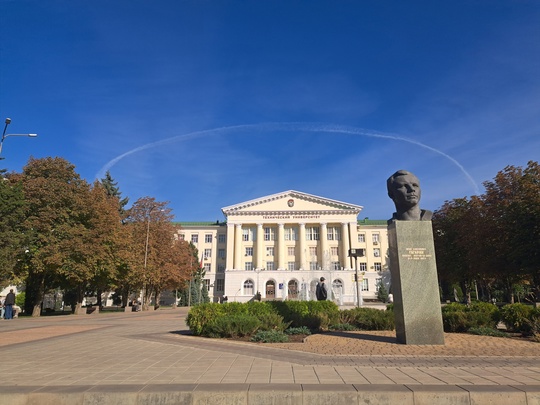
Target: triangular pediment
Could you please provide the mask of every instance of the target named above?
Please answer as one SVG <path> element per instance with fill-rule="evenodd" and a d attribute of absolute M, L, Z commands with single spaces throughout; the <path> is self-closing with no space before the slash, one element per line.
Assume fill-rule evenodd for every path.
<path fill-rule="evenodd" d="M 297 214 L 301 213 L 306 214 L 324 214 L 337 213 L 358 215 L 363 207 L 356 205 L 313 195 L 292 190 L 263 197 L 226 207 L 221 209 L 225 216 L 236 215 L 247 215 L 271 213 L 276 214 Z"/>

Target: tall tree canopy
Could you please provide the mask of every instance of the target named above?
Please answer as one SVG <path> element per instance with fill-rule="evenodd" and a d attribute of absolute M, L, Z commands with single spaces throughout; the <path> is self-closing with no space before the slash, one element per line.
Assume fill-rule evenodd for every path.
<path fill-rule="evenodd" d="M 185 242 L 175 240 L 176 229 L 172 223 L 173 216 L 166 202 L 157 202 L 154 198 L 144 197 L 137 200 L 128 212 L 128 224 L 131 228 L 133 256 L 132 267 L 138 269 L 136 278 L 143 291 L 143 299 L 142 306 L 143 310 L 147 310 L 152 299 L 158 307 L 161 293 L 164 289 L 178 287 L 188 276 L 189 270 L 186 266 L 190 252 L 189 245 Z"/>
<path fill-rule="evenodd" d="M 508 166 L 496 175 L 493 181 L 484 182 L 486 191 L 483 195 L 469 199 L 456 199 L 446 203 L 434 214 L 435 242 L 437 250 L 437 264 L 441 279 L 460 283 L 469 289 L 473 280 L 478 281 L 489 291 L 494 285 L 503 290 L 507 301 L 513 302 L 516 286 L 525 286 L 536 291 L 536 300 L 540 299 L 539 291 L 540 279 L 540 170 L 538 162 L 530 161 L 526 168 Z"/>
<path fill-rule="evenodd" d="M 84 293 L 89 283 L 101 273 L 113 269 L 107 249 L 115 240 L 120 222 L 117 201 L 107 197 L 104 187 L 98 184 L 91 186 L 76 173 L 74 165 L 61 158 L 51 158 L 37 159 L 31 158 L 21 174 L 14 174 L 10 180 L 22 183 L 26 202 L 26 216 L 22 226 L 28 241 L 28 252 L 19 267 L 20 275 L 26 277 L 27 297 L 26 310 L 36 316 L 40 314 L 44 294 L 48 289 L 59 287 L 75 289 L 77 293 L 78 308 L 80 308 Z"/>
<path fill-rule="evenodd" d="M 12 183 L 0 177 L 0 282 L 16 283 L 18 280 L 14 271 L 18 260 L 24 257 L 27 248 L 26 244 L 26 240 L 22 225 L 25 217 L 26 207 L 22 186 L 20 183 Z"/>

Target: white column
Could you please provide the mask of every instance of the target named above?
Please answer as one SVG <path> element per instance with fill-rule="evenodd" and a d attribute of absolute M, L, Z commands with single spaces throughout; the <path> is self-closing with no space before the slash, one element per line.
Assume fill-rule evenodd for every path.
<path fill-rule="evenodd" d="M 264 255 L 263 250 L 263 241 L 264 237 L 263 232 L 263 224 L 257 224 L 256 248 L 254 253 L 256 261 L 255 262 L 255 268 L 260 270 L 263 266 L 263 259 Z"/>
<path fill-rule="evenodd" d="M 278 269 L 284 269 L 286 268 L 285 257 L 285 245 L 284 228 L 284 224 L 279 222 L 278 227 L 277 249 L 275 249 L 275 252 L 277 252 L 277 257 L 278 261 L 277 266 Z M 277 289 L 277 285 L 276 286 L 276 290 L 278 290 Z M 278 292 L 276 291 L 276 296 Z"/>
<path fill-rule="evenodd" d="M 306 234 L 305 223 L 299 223 L 299 249 L 300 253 L 299 258 L 300 259 L 299 266 L 300 269 L 304 269 L 305 264 L 306 260 L 306 254 L 305 250 L 306 244 Z"/>
<path fill-rule="evenodd" d="M 235 236 L 235 229 L 234 224 L 227 223 L 227 240 L 226 263 L 226 270 L 230 270 L 233 269 L 234 260 L 235 244 L 236 241 Z"/>
<path fill-rule="evenodd" d="M 351 268 L 348 256 L 348 250 L 350 245 L 349 240 L 348 223 L 342 223 L 342 237 L 341 256 L 341 260 L 340 260 L 344 268 Z"/>
<path fill-rule="evenodd" d="M 320 244 L 320 250 L 318 260 L 322 269 L 323 267 L 324 269 L 325 252 L 329 251 L 328 250 L 327 229 L 327 223 L 321 223 Z"/>
<path fill-rule="evenodd" d="M 242 264 L 242 224 L 236 224 L 235 235 L 234 259 L 234 269 L 238 270 L 243 269 Z"/>

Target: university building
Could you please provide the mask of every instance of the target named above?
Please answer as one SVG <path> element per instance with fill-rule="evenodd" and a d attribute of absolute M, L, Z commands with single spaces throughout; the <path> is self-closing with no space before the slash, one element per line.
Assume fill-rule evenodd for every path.
<path fill-rule="evenodd" d="M 177 235 L 179 239 L 190 241 L 197 247 L 205 270 L 205 282 L 212 300 L 217 303 L 227 296 L 228 302 L 246 302 L 254 299 L 260 294 L 261 299 L 314 300 L 317 281 L 324 276 L 327 287 L 332 292 L 328 297 L 340 305 L 376 299 L 379 284 L 383 282 L 387 290 L 389 285 L 387 220 L 358 220 L 361 206 L 290 190 L 222 208 L 226 220 L 222 222 L 206 223 L 180 222 L 180 228 Z M 361 255 L 349 257 L 349 249 L 360 249 Z M 359 287 L 355 281 L 358 273 Z M 360 290 L 359 298 L 356 290 Z"/>

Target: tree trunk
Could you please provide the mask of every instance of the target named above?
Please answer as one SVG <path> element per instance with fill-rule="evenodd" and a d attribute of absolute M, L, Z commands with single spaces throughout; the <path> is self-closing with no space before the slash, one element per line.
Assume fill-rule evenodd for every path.
<path fill-rule="evenodd" d="M 41 314 L 41 303 L 34 305 L 32 313 L 32 317 L 39 317 Z"/>
<path fill-rule="evenodd" d="M 38 276 L 37 282 L 34 285 L 35 288 L 34 293 L 34 301 L 33 306 L 32 317 L 39 317 L 41 314 L 41 308 L 44 298 L 45 280 L 44 276 Z"/>
<path fill-rule="evenodd" d="M 121 289 L 122 303 L 122 307 L 124 307 L 124 308 L 128 306 L 129 294 L 129 287 L 125 287 Z"/>
<path fill-rule="evenodd" d="M 160 305 L 159 304 L 160 300 L 161 292 L 160 290 L 156 290 L 155 295 L 154 310 L 155 310 L 159 309 Z"/>
<path fill-rule="evenodd" d="M 86 313 L 86 310 L 82 308 L 82 302 L 77 302 L 74 309 L 73 313 L 76 315 L 82 315 Z"/>
<path fill-rule="evenodd" d="M 142 306 L 142 311 L 148 311 L 150 306 L 151 298 L 152 300 L 153 291 L 151 287 L 147 285 L 144 296 L 142 297 L 143 301 Z"/>
<path fill-rule="evenodd" d="M 96 296 L 97 294 L 97 302 L 96 304 L 101 311 L 103 309 L 102 300 L 102 295 L 103 291 L 101 289 L 97 289 Z"/>
<path fill-rule="evenodd" d="M 84 296 L 83 289 L 80 285 L 76 290 L 77 292 L 77 301 L 74 310 L 74 314 L 77 315 L 81 315 L 86 313 L 86 310 L 83 311 L 82 305 L 82 301 Z"/>

